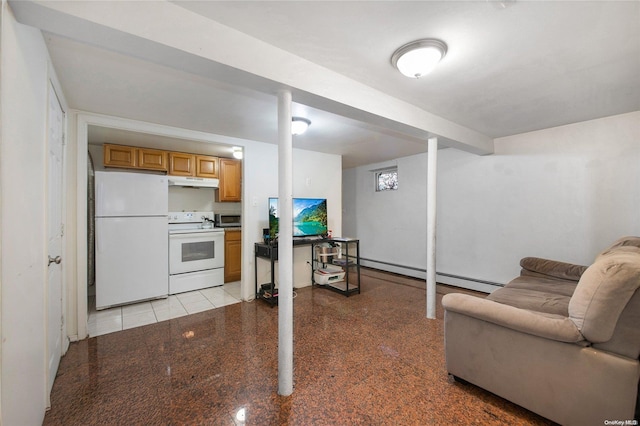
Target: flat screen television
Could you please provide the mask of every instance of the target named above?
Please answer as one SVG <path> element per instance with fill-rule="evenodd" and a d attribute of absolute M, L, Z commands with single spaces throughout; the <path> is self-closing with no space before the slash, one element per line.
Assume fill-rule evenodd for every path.
<path fill-rule="evenodd" d="M 327 234 L 328 229 L 327 214 L 327 200 L 319 198 L 293 198 L 293 237 L 299 237 L 323 235 Z M 278 199 L 273 197 L 269 199 L 269 233 L 271 238 L 275 238 L 279 231 L 278 226 L 279 222 L 278 207 Z"/>

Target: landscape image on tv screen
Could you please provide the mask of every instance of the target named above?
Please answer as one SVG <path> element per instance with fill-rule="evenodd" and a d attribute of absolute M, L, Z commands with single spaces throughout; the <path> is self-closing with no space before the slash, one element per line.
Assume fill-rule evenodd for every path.
<path fill-rule="evenodd" d="M 279 231 L 278 224 L 278 208 L 277 206 L 278 202 L 278 198 L 269 198 L 269 230 L 270 238 L 274 238 L 278 235 Z"/>
<path fill-rule="evenodd" d="M 323 235 L 327 233 L 327 206 L 326 199 L 312 198 L 293 198 L 293 237 Z M 273 237 L 278 234 L 278 198 L 269 198 L 269 221 L 270 235 Z"/>

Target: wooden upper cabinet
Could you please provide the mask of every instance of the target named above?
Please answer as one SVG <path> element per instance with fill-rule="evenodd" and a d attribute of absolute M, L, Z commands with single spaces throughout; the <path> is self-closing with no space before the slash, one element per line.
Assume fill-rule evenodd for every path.
<path fill-rule="evenodd" d="M 138 148 L 138 168 L 153 170 L 166 171 L 168 170 L 168 153 L 165 151 L 142 148 Z"/>
<path fill-rule="evenodd" d="M 220 161 L 218 157 L 146 148 L 142 148 L 120 145 L 104 144 L 103 148 L 104 154 L 104 167 L 133 168 L 168 172 L 169 175 L 184 176 L 194 176 L 206 178 L 220 178 Z M 239 185 L 237 190 L 232 186 L 227 189 L 231 197 L 239 196 Z M 235 171 L 231 170 L 227 173 L 231 182 L 235 179 Z"/>
<path fill-rule="evenodd" d="M 220 168 L 219 173 L 219 189 L 216 193 L 216 201 L 223 202 L 240 202 L 241 198 L 242 162 L 236 159 L 224 158 L 220 158 L 219 161 Z"/>
<path fill-rule="evenodd" d="M 195 162 L 195 155 L 191 154 L 174 152 L 169 152 L 169 175 L 188 176 L 195 176 L 196 169 Z"/>
<path fill-rule="evenodd" d="M 206 178 L 219 178 L 219 161 L 218 157 L 196 155 L 196 176 Z"/>
<path fill-rule="evenodd" d="M 112 167 L 133 168 L 137 168 L 137 148 L 133 147 L 118 145 L 104 144 L 103 149 L 104 159 L 103 163 L 105 167 Z"/>

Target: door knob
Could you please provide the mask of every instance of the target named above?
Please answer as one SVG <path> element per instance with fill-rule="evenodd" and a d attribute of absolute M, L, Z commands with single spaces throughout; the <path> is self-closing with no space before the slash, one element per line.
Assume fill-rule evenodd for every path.
<path fill-rule="evenodd" d="M 48 256 L 48 266 L 52 263 L 60 264 L 61 262 L 61 256 L 57 256 L 54 258 L 53 258 L 50 256 Z"/>

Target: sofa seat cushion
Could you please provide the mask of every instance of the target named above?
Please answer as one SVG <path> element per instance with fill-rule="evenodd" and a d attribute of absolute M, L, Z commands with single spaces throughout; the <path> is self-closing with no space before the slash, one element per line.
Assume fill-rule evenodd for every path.
<path fill-rule="evenodd" d="M 488 295 L 487 299 L 503 304 L 532 311 L 568 317 L 568 307 L 571 296 L 528 288 L 521 288 L 511 287 L 508 285 Z"/>
<path fill-rule="evenodd" d="M 577 285 L 577 281 L 561 280 L 550 278 L 525 276 L 520 276 L 512 280 L 506 287 L 513 288 L 520 288 L 547 293 L 570 297 L 572 296 Z"/>

